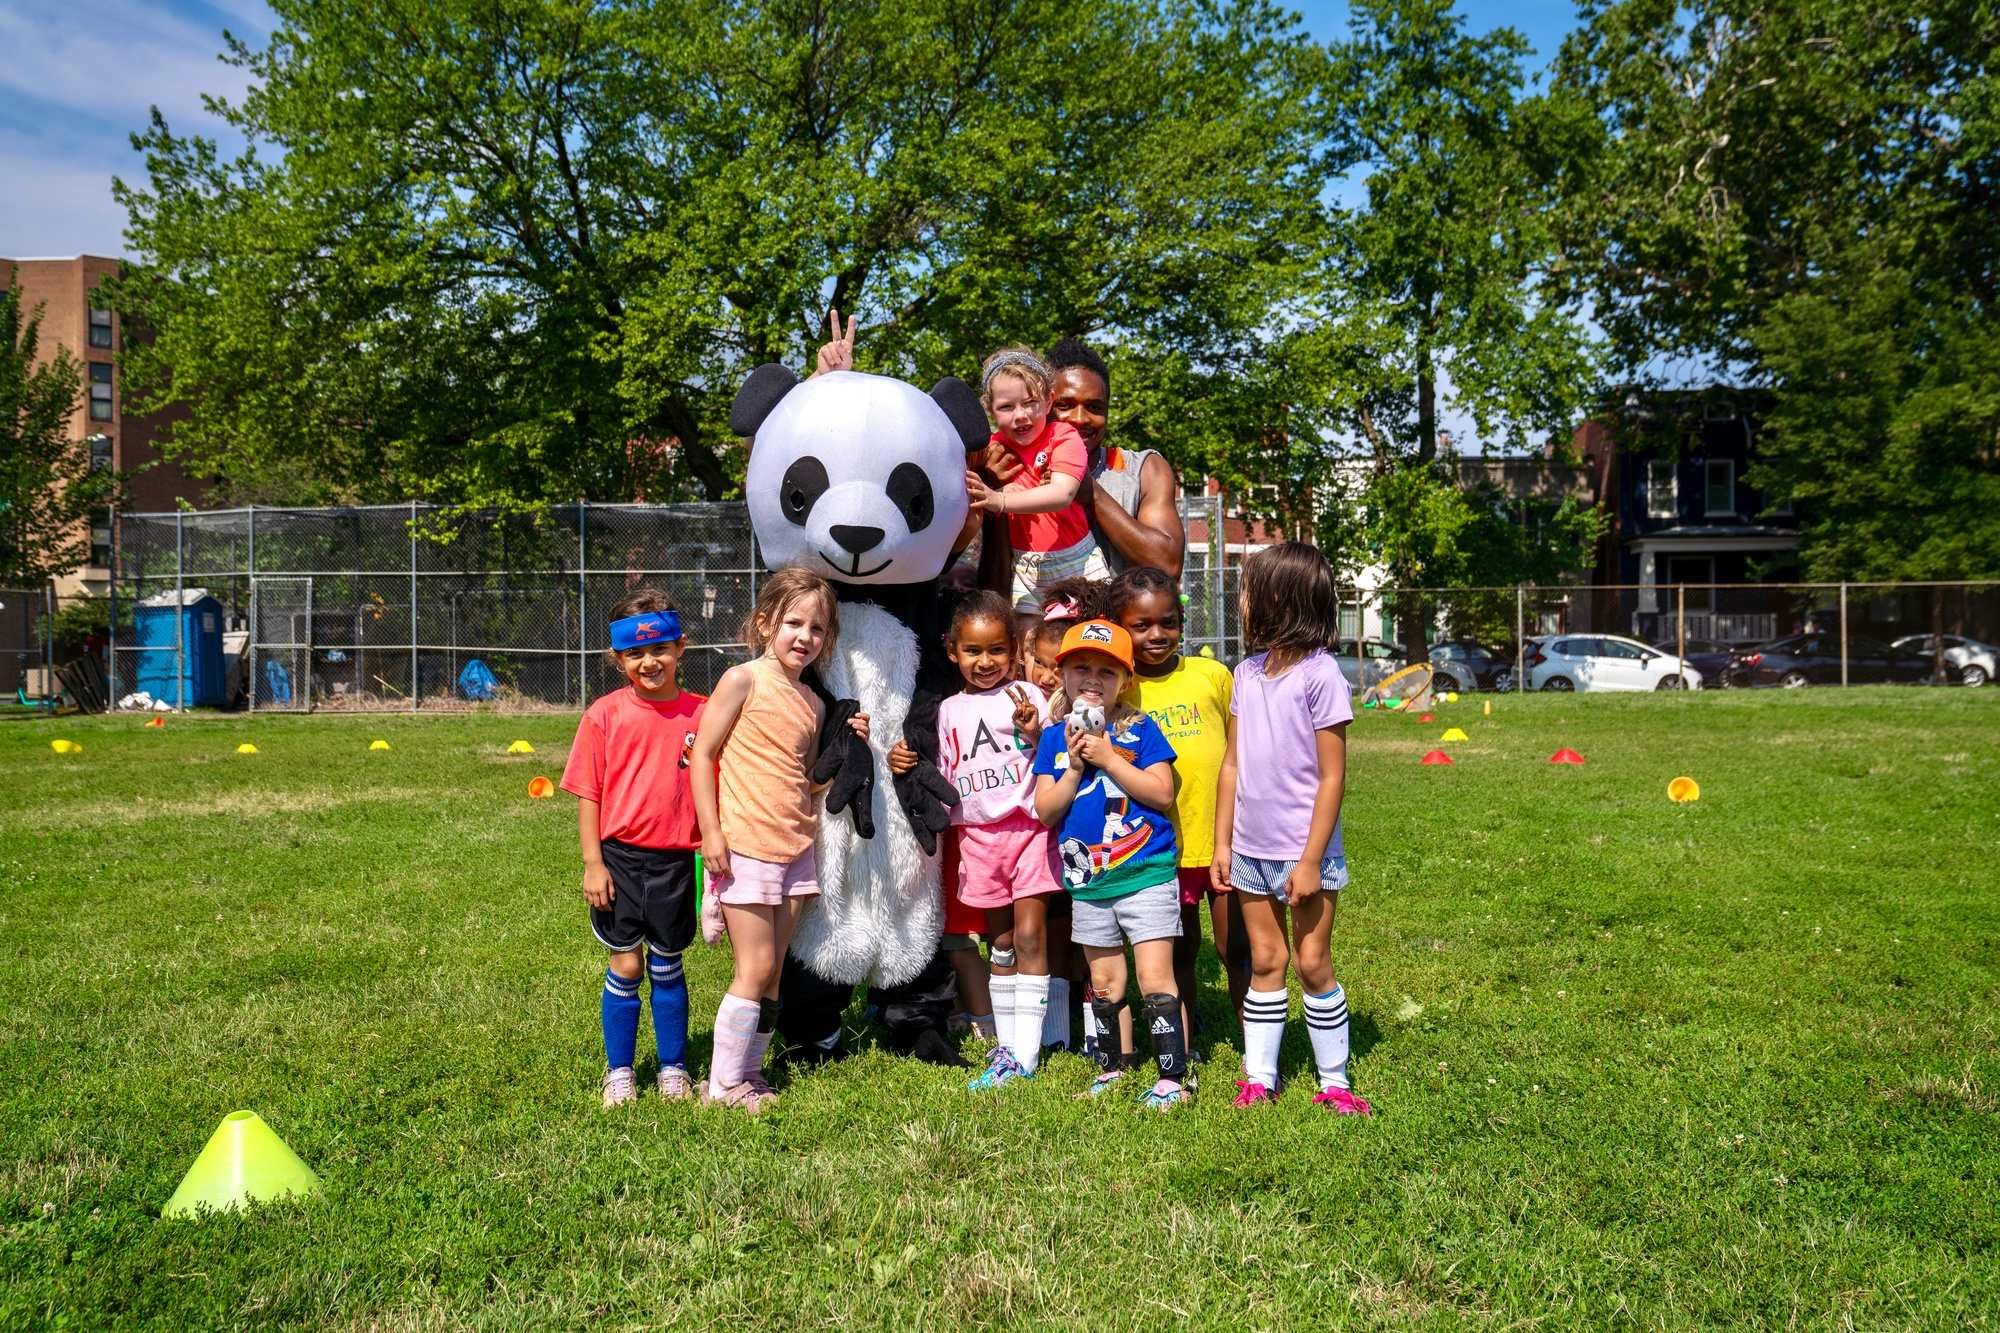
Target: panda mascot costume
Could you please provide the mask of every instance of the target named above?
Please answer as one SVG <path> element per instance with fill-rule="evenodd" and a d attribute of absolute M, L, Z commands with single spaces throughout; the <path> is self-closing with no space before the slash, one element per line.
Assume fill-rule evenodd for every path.
<path fill-rule="evenodd" d="M 763 365 L 750 374 L 731 407 L 731 429 L 752 441 L 745 476 L 746 503 L 761 555 L 770 568 L 797 565 L 825 577 L 837 592 L 840 624 L 836 645 L 806 676 L 828 706 L 813 780 L 828 783 L 816 849 L 821 895 L 804 910 L 783 969 L 779 1031 L 786 1049 L 809 1062 L 836 1057 L 842 1016 L 857 984 L 871 985 L 890 1047 L 941 1063 L 963 1064 L 945 1035 L 954 979 L 939 946 L 943 927 L 937 845 L 958 795 L 936 767 L 938 705 L 961 684 L 942 647 L 951 607 L 941 580 L 968 515 L 967 456 L 985 448 L 989 425 L 972 389 L 951 377 L 928 393 L 897 379 L 846 371 L 821 374 L 801 383 L 781 365 Z M 898 738 L 920 756 L 916 770 L 893 779 L 893 802 L 875 774 Z M 864 742 L 843 724 L 858 710 L 870 717 L 870 739 Z"/>

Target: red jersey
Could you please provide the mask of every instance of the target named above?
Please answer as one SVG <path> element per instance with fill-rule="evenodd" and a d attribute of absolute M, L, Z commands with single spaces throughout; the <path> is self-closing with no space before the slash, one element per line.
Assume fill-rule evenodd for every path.
<path fill-rule="evenodd" d="M 1003 445 L 1020 463 L 1023 471 L 1013 484 L 1022 489 L 1037 487 L 1058 473 L 1081 481 L 1087 470 L 1087 450 L 1074 426 L 1050 418 L 1030 446 L 1017 446 L 1006 434 L 995 431 L 990 441 Z M 1008 515 L 1011 544 L 1016 551 L 1053 552 L 1067 549 L 1090 535 L 1089 519 L 1080 502 L 1073 501 L 1063 509 L 1046 513 Z"/>
<path fill-rule="evenodd" d="M 701 845 L 689 773 L 698 718 L 706 696 L 683 691 L 670 701 L 648 701 L 628 686 L 598 699 L 584 712 L 560 783 L 564 791 L 600 803 L 600 837 L 650 849 L 696 849 Z"/>

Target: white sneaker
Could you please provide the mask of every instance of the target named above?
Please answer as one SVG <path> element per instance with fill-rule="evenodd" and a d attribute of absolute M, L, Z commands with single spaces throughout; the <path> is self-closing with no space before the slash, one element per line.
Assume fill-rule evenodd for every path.
<path fill-rule="evenodd" d="M 637 1100 L 636 1080 L 633 1069 L 628 1066 L 608 1069 L 602 1078 L 602 1107 L 607 1110 Z"/>

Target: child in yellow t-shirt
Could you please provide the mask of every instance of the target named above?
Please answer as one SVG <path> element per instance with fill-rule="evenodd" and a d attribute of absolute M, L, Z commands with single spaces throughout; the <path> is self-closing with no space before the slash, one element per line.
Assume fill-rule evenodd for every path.
<path fill-rule="evenodd" d="M 1215 945 L 1227 978 L 1232 1005 L 1239 1015 L 1249 980 L 1247 944 L 1234 894 L 1216 892 L 1208 872 L 1213 856 L 1217 788 L 1226 748 L 1233 675 L 1219 660 L 1180 653 L 1183 625 L 1180 589 L 1172 577 L 1154 567 L 1134 566 L 1112 581 L 1104 594 L 1103 613 L 1132 635 L 1136 670 L 1123 698 L 1153 718 L 1174 750 L 1177 785 L 1174 814 L 1178 848 L 1182 933 L 1176 942 L 1175 967 L 1190 1033 L 1194 1030 L 1195 965 L 1201 938 L 1200 905 L 1207 898 Z"/>

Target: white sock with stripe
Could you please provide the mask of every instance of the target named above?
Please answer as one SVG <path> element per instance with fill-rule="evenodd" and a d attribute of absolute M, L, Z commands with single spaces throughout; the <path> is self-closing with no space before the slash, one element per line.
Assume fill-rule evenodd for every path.
<path fill-rule="evenodd" d="M 996 1036 L 999 1044 L 1011 1050 L 1015 1036 L 1013 1024 L 1016 1007 L 1016 985 L 1019 977 L 1014 974 L 990 976 L 989 985 Z"/>
<path fill-rule="evenodd" d="M 1243 1007 L 1244 1050 L 1243 1055 L 1244 1077 L 1246 1081 L 1261 1084 L 1275 1092 L 1278 1085 L 1278 1061 L 1288 1003 L 1287 990 L 1262 991 L 1252 988 L 1246 994 Z"/>
<path fill-rule="evenodd" d="M 1350 1088 L 1347 1070 L 1350 1048 L 1349 1012 L 1344 988 L 1338 983 L 1326 995 L 1305 994 L 1304 999 L 1305 1015 L 1315 1059 L 1321 1090 Z"/>
<path fill-rule="evenodd" d="M 1037 1070 L 1042 1046 L 1042 1037 L 1050 998 L 1051 980 L 1047 975 L 1035 976 L 1016 974 L 1014 990 L 1015 1017 L 1014 1026 L 1015 1039 L 1008 1047 L 1023 1070 L 1032 1074 Z"/>

